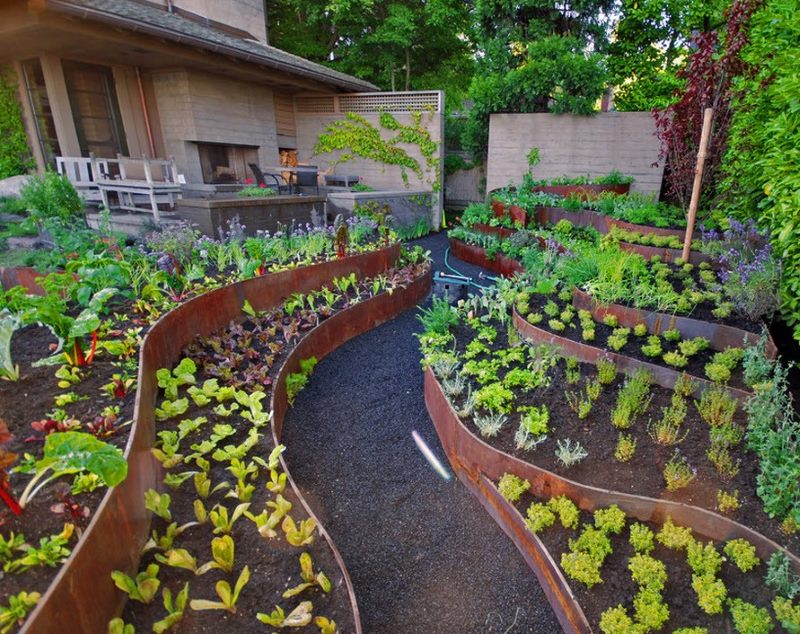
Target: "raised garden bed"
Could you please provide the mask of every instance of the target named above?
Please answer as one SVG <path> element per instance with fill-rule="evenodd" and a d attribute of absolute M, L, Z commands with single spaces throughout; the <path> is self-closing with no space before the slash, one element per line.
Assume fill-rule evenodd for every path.
<path fill-rule="evenodd" d="M 505 277 L 509 277 L 518 272 L 524 271 L 522 265 L 517 261 L 500 254 L 496 254 L 493 258 L 489 258 L 484 249 L 475 245 L 469 245 L 464 242 L 450 238 L 449 243 L 450 251 L 457 258 L 464 261 L 487 269 Z"/>
<path fill-rule="evenodd" d="M 603 567 L 603 575 L 610 580 L 611 593 L 592 598 L 591 619 L 587 619 L 580 603 L 587 604 L 587 591 L 582 587 L 572 590 L 556 563 L 558 551 L 563 548 L 564 542 L 544 531 L 540 537 L 528 532 L 525 520 L 498 492 L 489 479 L 497 481 L 505 474 L 513 474 L 530 483 L 530 492 L 542 501 L 565 495 L 584 511 L 590 511 L 616 504 L 631 518 L 651 523 L 656 531 L 669 517 L 676 525 L 692 527 L 695 537 L 722 541 L 744 538 L 754 546 L 759 557 L 764 561 L 777 551 L 787 554 L 795 570 L 800 570 L 800 562 L 793 552 L 784 550 L 774 541 L 736 521 L 700 507 L 586 485 L 556 474 L 528 461 L 513 456 L 480 439 L 465 427 L 432 371 L 427 369 L 425 379 L 425 395 L 427 407 L 451 464 L 463 482 L 478 496 L 482 503 L 513 540 L 545 588 L 553 608 L 566 632 L 595 632 L 589 621 L 596 625 L 600 610 L 625 602 L 625 596 L 612 591 L 624 586 L 624 568 Z M 685 601 L 691 602 L 687 585 L 674 578 L 673 590 L 666 595 L 672 605 Z M 596 469 L 590 478 L 596 481 Z M 676 627 L 682 623 L 679 616 Z M 744 516 L 751 520 L 750 512 Z"/>
<path fill-rule="evenodd" d="M 571 211 L 558 207 L 537 207 L 534 217 L 539 224 L 556 224 L 563 219 L 568 220 L 577 226 L 591 226 L 604 235 L 609 232 L 610 228 L 615 226 L 627 231 L 632 231 L 670 237 L 676 237 L 683 241 L 686 231 L 682 229 L 669 229 L 631 223 L 607 216 L 589 209 L 584 209 L 579 212 Z"/>
<path fill-rule="evenodd" d="M 626 195 L 630 190 L 630 184 L 607 185 L 601 184 L 575 184 L 573 185 L 541 185 L 532 187 L 534 192 L 539 192 L 566 197 L 577 197 L 583 200 L 591 200 L 606 192 L 613 193 L 619 195 Z"/>
<path fill-rule="evenodd" d="M 101 631 L 121 603 L 121 596 L 110 583 L 96 584 L 98 576 L 109 580 L 108 573 L 115 569 L 132 571 L 148 531 L 149 513 L 144 510 L 141 492 L 156 481 L 150 451 L 153 438 L 153 406 L 155 402 L 155 370 L 164 366 L 180 352 L 182 340 L 189 341 L 197 333 L 225 322 L 233 311 L 240 315 L 243 298 L 249 298 L 255 306 L 280 301 L 288 288 L 296 288 L 300 292 L 354 271 L 361 275 L 378 273 L 396 259 L 400 247 L 394 245 L 381 250 L 252 279 L 199 296 L 166 314 L 151 330 L 142 346 L 134 423 L 130 428 L 125 453 L 129 466 L 129 477 L 120 485 L 106 492 L 83 535 L 25 624 L 25 631 L 35 631 L 44 623 L 72 624 L 74 631 Z M 126 531 L 125 548 L 119 548 L 121 530 Z M 82 589 L 90 586 L 95 590 L 87 595 Z M 75 605 L 85 605 L 87 609 L 75 610 Z"/>

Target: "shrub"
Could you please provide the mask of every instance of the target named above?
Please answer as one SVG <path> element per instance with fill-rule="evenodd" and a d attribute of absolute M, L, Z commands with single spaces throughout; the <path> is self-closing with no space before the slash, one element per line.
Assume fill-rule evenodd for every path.
<path fill-rule="evenodd" d="M 621 604 L 613 608 L 609 608 L 602 613 L 599 624 L 599 628 L 603 634 L 633 634 L 637 631 L 633 621 L 627 613 L 626 609 Z"/>
<path fill-rule="evenodd" d="M 676 449 L 675 453 L 665 465 L 663 471 L 663 475 L 666 487 L 668 491 L 674 491 L 688 486 L 694 479 L 696 475 L 696 470 L 691 467 L 685 457 L 680 455 L 679 451 Z"/>
<path fill-rule="evenodd" d="M 681 332 L 677 329 L 671 329 L 663 332 L 662 335 L 665 340 L 672 342 L 677 342 L 681 340 Z"/>
<path fill-rule="evenodd" d="M 514 502 L 518 500 L 524 492 L 530 489 L 530 482 L 522 479 L 513 474 L 505 473 L 501 478 L 498 484 L 498 490 L 505 499 L 510 502 Z"/>
<path fill-rule="evenodd" d="M 585 552 L 571 552 L 569 553 L 563 553 L 561 557 L 561 566 L 567 576 L 586 585 L 589 588 L 603 581 L 600 572 L 600 564 Z"/>
<path fill-rule="evenodd" d="M 741 634 L 769 634 L 774 628 L 774 624 L 767 608 L 761 608 L 737 598 L 729 600 L 729 606 L 734 625 L 737 631 Z"/>
<path fill-rule="evenodd" d="M 680 549 L 687 548 L 689 544 L 694 541 L 691 528 L 676 526 L 669 516 L 656 537 L 657 541 L 666 547 L 672 549 Z"/>
<path fill-rule="evenodd" d="M 624 512 L 615 503 L 607 508 L 599 509 L 594 512 L 594 521 L 596 527 L 605 533 L 619 534 L 625 526 L 626 516 Z"/>
<path fill-rule="evenodd" d="M 597 361 L 596 367 L 597 373 L 597 378 L 601 385 L 607 385 L 613 383 L 616 377 L 617 371 L 616 366 L 611 360 L 601 359 Z"/>
<path fill-rule="evenodd" d="M 712 575 L 700 576 L 702 575 L 692 574 L 692 587 L 697 595 L 699 607 L 707 614 L 720 614 L 723 609 L 724 602 L 727 596 L 727 590 L 723 582 Z"/>
<path fill-rule="evenodd" d="M 663 601 L 659 592 L 651 588 L 644 587 L 640 590 L 634 598 L 635 620 L 642 625 L 645 631 L 650 631 L 659 630 L 669 619 L 669 608 Z"/>
<path fill-rule="evenodd" d="M 791 600 L 781 597 L 776 597 L 771 604 L 778 620 L 785 629 L 791 634 L 800 634 L 800 605 L 793 605 Z"/>
<path fill-rule="evenodd" d="M 637 553 L 644 554 L 651 552 L 654 548 L 654 535 L 651 529 L 647 526 L 638 522 L 631 524 L 629 531 L 629 542 Z"/>
<path fill-rule="evenodd" d="M 739 509 L 741 505 L 739 498 L 739 494 L 738 490 L 734 490 L 731 494 L 722 490 L 717 490 L 717 509 L 722 513 L 726 514 L 731 513 Z"/>
<path fill-rule="evenodd" d="M 794 573 L 789 559 L 785 552 L 781 551 L 776 551 L 770 557 L 767 563 L 767 571 L 765 577 L 765 584 L 779 595 L 792 599 L 800 594 L 800 578 Z"/>
<path fill-rule="evenodd" d="M 576 529 L 578 525 L 580 514 L 578 507 L 568 498 L 564 495 L 552 498 L 548 501 L 548 505 L 551 510 L 558 515 L 560 522 L 565 529 Z"/>
<path fill-rule="evenodd" d="M 630 435 L 620 432 L 614 454 L 615 459 L 619 462 L 627 462 L 634 456 L 637 444 L 637 440 Z"/>
<path fill-rule="evenodd" d="M 702 576 L 707 575 L 712 576 L 716 576 L 722 566 L 723 560 L 722 556 L 717 550 L 713 542 L 708 542 L 704 544 L 700 541 L 694 540 L 687 545 L 687 560 L 690 567 L 695 574 Z"/>
<path fill-rule="evenodd" d="M 645 336 L 648 332 L 647 325 L 643 323 L 639 323 L 634 326 L 634 334 L 639 337 Z"/>
<path fill-rule="evenodd" d="M 724 552 L 742 572 L 747 572 L 757 566 L 761 562 L 756 553 L 755 547 L 745 539 L 740 538 L 728 541 L 724 547 Z"/>
<path fill-rule="evenodd" d="M 646 554 L 635 554 L 629 561 L 628 569 L 632 574 L 633 579 L 638 585 L 661 592 L 663 590 L 667 577 L 666 567 L 664 563 Z"/>
<path fill-rule="evenodd" d="M 529 530 L 534 533 L 537 533 L 544 529 L 552 526 L 555 521 L 555 514 L 545 504 L 534 502 L 529 507 L 526 512 L 527 518 L 525 522 Z"/>
<path fill-rule="evenodd" d="M 84 208 L 84 202 L 66 176 L 62 176 L 49 169 L 43 176 L 34 176 L 20 189 L 20 199 L 29 211 L 32 218 L 38 222 L 44 222 L 50 219 L 66 221 L 80 217 Z"/>

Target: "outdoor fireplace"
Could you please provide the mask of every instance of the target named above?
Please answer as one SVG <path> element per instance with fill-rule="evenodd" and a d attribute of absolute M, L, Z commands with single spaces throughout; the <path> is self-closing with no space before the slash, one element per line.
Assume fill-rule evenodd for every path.
<path fill-rule="evenodd" d="M 258 146 L 237 145 L 216 143 L 205 143 L 197 142 L 204 184 L 223 184 L 242 183 L 252 175 L 248 174 L 248 163 L 258 163 Z"/>

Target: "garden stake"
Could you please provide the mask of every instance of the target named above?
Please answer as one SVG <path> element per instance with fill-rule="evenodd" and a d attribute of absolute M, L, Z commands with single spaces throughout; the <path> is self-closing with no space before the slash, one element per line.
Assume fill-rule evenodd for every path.
<path fill-rule="evenodd" d="M 691 199 L 689 209 L 687 221 L 687 227 L 685 235 L 682 255 L 682 259 L 688 263 L 697 210 L 699 203 L 704 165 L 713 116 L 714 108 L 706 108 L 704 114 L 704 118 L 699 148 Z"/>

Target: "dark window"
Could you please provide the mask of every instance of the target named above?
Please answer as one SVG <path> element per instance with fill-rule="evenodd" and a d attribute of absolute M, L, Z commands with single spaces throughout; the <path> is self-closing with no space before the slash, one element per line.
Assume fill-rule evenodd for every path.
<path fill-rule="evenodd" d="M 115 158 L 118 154 L 127 155 L 128 151 L 124 130 L 122 125 L 112 71 L 107 67 L 74 62 L 64 61 L 63 68 L 71 107 L 82 155 L 87 156 L 92 153 L 101 158 Z"/>
<path fill-rule="evenodd" d="M 50 103 L 45 84 L 42 68 L 38 59 L 23 61 L 22 66 L 24 80 L 27 94 L 33 114 L 38 140 L 45 163 L 51 167 L 55 168 L 55 157 L 61 154 Z"/>

